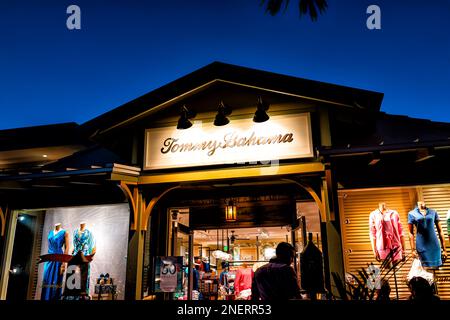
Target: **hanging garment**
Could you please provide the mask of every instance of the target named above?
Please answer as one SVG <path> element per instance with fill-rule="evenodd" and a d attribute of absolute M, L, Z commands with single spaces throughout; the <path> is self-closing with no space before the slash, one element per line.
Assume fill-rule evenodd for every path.
<path fill-rule="evenodd" d="M 236 275 L 236 277 L 234 283 L 235 292 L 236 296 L 239 296 L 240 292 L 247 290 L 252 288 L 252 282 L 254 274 L 253 270 L 250 268 L 244 268 L 237 270 Z"/>
<path fill-rule="evenodd" d="M 199 280 L 200 276 L 198 270 L 195 268 L 192 269 L 193 275 L 193 290 L 199 291 Z"/>
<path fill-rule="evenodd" d="M 403 229 L 398 212 L 394 210 L 389 210 L 384 214 L 378 209 L 371 212 L 369 219 L 370 237 L 376 239 L 376 249 L 381 260 L 382 259 L 386 259 L 391 252 L 395 252 L 394 256 L 392 257 L 393 261 L 398 261 L 402 259 L 402 245 L 401 238 L 403 235 Z"/>
<path fill-rule="evenodd" d="M 321 293 L 325 292 L 324 285 L 323 260 L 322 253 L 318 247 L 313 243 L 311 238 L 304 250 L 300 256 L 301 285 L 302 289 L 307 291 L 312 294 Z"/>
<path fill-rule="evenodd" d="M 220 284 L 226 287 L 228 287 L 228 272 L 227 270 L 220 272 L 219 280 Z"/>
<path fill-rule="evenodd" d="M 436 211 L 432 209 L 426 209 L 426 213 L 425 217 L 419 210 L 417 207 L 408 213 L 408 224 L 413 224 L 416 228 L 416 249 L 422 264 L 425 267 L 439 267 L 442 265 L 441 248 L 436 234 L 435 227 L 436 222 L 439 221 L 439 217 Z"/>
<path fill-rule="evenodd" d="M 43 281 L 41 295 L 41 300 L 60 300 L 62 293 L 62 289 L 63 275 L 60 270 L 62 263 L 55 261 L 47 261 L 44 266 Z M 63 254 L 63 247 L 65 243 L 65 230 L 61 230 L 55 234 L 54 230 L 51 230 L 48 235 L 48 254 Z"/>
<path fill-rule="evenodd" d="M 95 246 L 95 240 L 91 231 L 87 229 L 81 232 L 77 229 L 74 233 L 73 238 L 73 242 L 74 248 L 73 253 L 74 257 L 79 251 L 85 256 L 91 255 Z M 86 290 L 86 294 L 89 295 L 90 270 L 90 264 L 81 264 L 80 267 L 82 273 L 87 271 Z"/>

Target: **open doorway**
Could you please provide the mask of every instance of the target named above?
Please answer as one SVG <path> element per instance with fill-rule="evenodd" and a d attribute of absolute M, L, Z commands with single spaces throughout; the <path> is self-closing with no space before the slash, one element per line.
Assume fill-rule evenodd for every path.
<path fill-rule="evenodd" d="M 41 245 L 40 238 L 42 235 L 42 224 L 44 212 L 38 211 L 33 212 L 20 212 L 17 217 L 17 221 L 14 239 L 14 243 L 9 270 L 8 286 L 7 291 L 6 300 L 11 301 L 22 301 L 32 299 L 36 292 L 36 288 L 38 272 L 38 268 L 36 262 L 41 250 L 40 245 Z"/>

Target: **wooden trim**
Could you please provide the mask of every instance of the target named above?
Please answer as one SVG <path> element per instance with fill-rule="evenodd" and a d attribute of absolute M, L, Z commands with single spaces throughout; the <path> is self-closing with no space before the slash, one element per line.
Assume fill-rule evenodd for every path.
<path fill-rule="evenodd" d="M 34 300 L 36 296 L 36 293 L 39 287 L 38 285 L 40 279 L 38 278 L 39 274 L 38 272 L 39 270 L 38 264 L 33 262 L 40 260 L 38 259 L 41 254 L 43 235 L 43 231 L 45 219 L 45 211 L 40 211 L 33 214 L 36 220 L 35 221 L 34 232 L 33 249 L 31 255 L 31 261 L 30 272 L 27 296 L 27 300 Z"/>
<path fill-rule="evenodd" d="M 9 211 L 9 209 L 7 206 L 4 211 L 2 207 L 0 207 L 0 226 L 1 224 L 0 233 L 0 237 L 4 237 L 5 236 L 6 224 L 7 219 Z"/>
<path fill-rule="evenodd" d="M 133 220 L 130 227 L 131 230 L 136 230 L 136 228 L 138 224 L 138 200 L 139 202 L 138 195 L 138 188 L 136 183 L 129 183 L 125 181 L 121 181 L 119 187 L 122 189 L 131 205 Z M 131 190 L 129 186 L 130 185 L 134 185 L 133 192 Z"/>
<path fill-rule="evenodd" d="M 125 165 L 117 163 L 114 163 L 113 166 L 113 172 L 125 170 L 128 171 L 130 171 L 138 173 L 141 171 L 141 168 L 139 167 Z"/>
<path fill-rule="evenodd" d="M 9 223 L 8 232 L 6 235 L 6 239 L 5 248 L 3 256 L 3 261 L 2 266 L 1 264 L 2 269 L 0 273 L 0 300 L 6 300 L 7 292 L 9 277 L 9 273 L 11 262 L 13 250 L 14 241 L 16 230 L 18 211 L 12 211 L 9 219 Z"/>
<path fill-rule="evenodd" d="M 112 173 L 110 177 L 110 180 L 115 181 L 123 181 L 131 184 L 132 183 L 137 183 L 138 181 L 138 176 L 132 176 L 121 174 L 116 173 Z"/>
<path fill-rule="evenodd" d="M 188 172 L 157 174 L 143 175 L 139 177 L 138 184 L 150 184 L 182 182 L 187 182 L 217 180 L 240 178 L 246 178 L 266 176 L 272 176 L 309 173 L 324 172 L 324 164 L 317 162 L 289 165 L 282 165 L 270 167 L 235 168 L 229 169 L 203 170 Z"/>
<path fill-rule="evenodd" d="M 292 179 L 283 179 L 283 180 L 291 182 L 302 188 L 309 193 L 316 203 L 319 209 L 320 214 L 322 222 L 326 222 L 327 220 L 327 214 L 325 206 L 323 200 L 323 191 L 322 194 L 322 200 L 319 196 L 315 191 L 314 189 L 309 186 L 296 181 Z"/>
<path fill-rule="evenodd" d="M 141 222 L 141 230 L 147 231 L 148 221 L 151 216 L 153 208 L 154 208 L 158 201 L 168 193 L 176 189 L 180 188 L 180 186 L 175 186 L 167 189 L 158 196 L 152 198 L 148 205 L 145 204 L 145 200 L 143 203 L 144 208 L 143 209 L 143 214 Z"/>
<path fill-rule="evenodd" d="M 203 89 L 208 87 L 217 81 L 217 79 L 211 81 L 197 87 L 181 94 L 164 102 L 138 114 L 118 123 L 99 132 L 97 135 L 101 135 L 111 130 L 126 124 L 134 121 L 158 111 L 158 110 L 163 108 L 176 102 L 185 97 L 187 97 L 198 92 L 202 91 Z"/>

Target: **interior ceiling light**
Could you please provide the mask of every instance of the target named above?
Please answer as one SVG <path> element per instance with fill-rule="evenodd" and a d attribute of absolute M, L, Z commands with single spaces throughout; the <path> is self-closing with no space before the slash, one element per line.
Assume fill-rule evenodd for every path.
<path fill-rule="evenodd" d="M 191 119 L 195 117 L 195 114 L 191 111 L 184 105 L 183 105 L 180 112 L 180 117 L 178 121 L 177 128 L 178 129 L 187 129 L 191 127 L 192 126 L 192 122 L 188 119 Z"/>
<path fill-rule="evenodd" d="M 422 162 L 431 158 L 435 157 L 434 151 L 433 148 L 429 148 L 427 149 L 421 149 L 417 150 L 416 154 L 416 158 L 415 162 Z"/>
<path fill-rule="evenodd" d="M 380 158 L 380 154 L 379 152 L 375 152 L 370 156 L 372 157 L 368 164 L 370 166 L 372 166 L 376 164 L 381 160 Z"/>
<path fill-rule="evenodd" d="M 253 118 L 253 121 L 257 123 L 261 123 L 267 121 L 269 118 L 269 114 L 268 116 L 267 112 L 269 108 L 269 104 L 264 101 L 263 100 L 260 96 L 258 99 L 257 108 Z"/>
<path fill-rule="evenodd" d="M 226 206 L 225 207 L 225 218 L 226 222 L 235 222 L 237 219 L 237 208 L 233 200 L 230 200 Z"/>
<path fill-rule="evenodd" d="M 222 126 L 226 125 L 231 121 L 226 117 L 228 116 L 232 113 L 232 109 L 228 106 L 223 103 L 223 101 L 219 102 L 218 111 L 214 121 L 214 125 L 217 126 Z"/>

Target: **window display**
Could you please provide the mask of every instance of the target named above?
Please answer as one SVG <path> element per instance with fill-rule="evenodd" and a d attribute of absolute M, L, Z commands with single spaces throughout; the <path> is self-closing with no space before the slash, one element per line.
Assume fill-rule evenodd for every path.
<path fill-rule="evenodd" d="M 370 213 L 369 220 L 369 224 L 370 236 L 372 248 L 376 261 L 385 260 L 388 256 L 392 256 L 393 262 L 402 260 L 405 255 L 405 244 L 402 226 L 398 212 L 387 207 L 386 203 L 380 201 L 378 208 Z"/>
<path fill-rule="evenodd" d="M 43 231 L 47 239 L 42 241 L 41 255 L 52 254 L 63 254 L 60 258 L 56 258 L 39 265 L 37 291 L 35 298 L 44 300 L 59 299 L 66 295 L 65 290 L 65 284 L 70 276 L 76 273 L 82 275 L 81 294 L 87 298 L 104 299 L 124 299 L 129 229 L 129 206 L 125 204 L 114 204 L 110 205 L 101 205 L 77 207 L 54 208 L 46 210 L 43 225 Z M 64 265 L 60 261 L 71 261 L 67 263 L 76 266 L 76 270 L 69 274 Z M 64 254 L 70 256 L 65 259 Z M 63 272 L 58 274 L 57 269 Z M 73 294 L 68 295 L 73 299 Z"/>
<path fill-rule="evenodd" d="M 409 212 L 408 217 L 409 230 L 412 247 L 416 249 L 416 252 L 420 259 L 423 266 L 430 268 L 439 268 L 444 263 L 442 258 L 446 259 L 447 255 L 445 243 L 438 213 L 434 210 L 427 207 L 424 201 L 417 202 L 417 207 Z M 439 242 L 436 234 L 435 227 L 439 236 Z M 414 228 L 416 231 L 416 237 L 414 237 Z"/>

